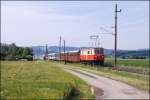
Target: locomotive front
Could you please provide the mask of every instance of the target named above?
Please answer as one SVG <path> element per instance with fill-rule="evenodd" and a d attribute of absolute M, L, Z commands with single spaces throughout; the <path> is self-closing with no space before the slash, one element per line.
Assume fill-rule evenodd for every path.
<path fill-rule="evenodd" d="M 99 64 L 104 65 L 104 54 L 103 50 L 104 52 L 103 48 L 87 48 L 85 49 L 81 49 L 80 52 L 80 58 L 81 62 L 87 62 L 93 64 Z"/>

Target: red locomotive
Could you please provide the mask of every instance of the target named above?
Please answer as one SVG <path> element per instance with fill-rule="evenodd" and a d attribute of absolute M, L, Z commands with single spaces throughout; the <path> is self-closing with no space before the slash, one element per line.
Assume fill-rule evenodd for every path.
<path fill-rule="evenodd" d="M 86 49 L 81 49 L 80 52 L 80 61 L 83 62 L 88 62 L 92 64 L 92 63 L 95 64 L 99 64 L 103 65 L 104 63 L 104 57 L 103 48 L 90 48 Z"/>
<path fill-rule="evenodd" d="M 79 62 L 86 63 L 95 64 L 99 64 L 103 65 L 104 63 L 104 55 L 103 48 L 84 48 L 86 49 L 82 49 L 78 51 L 72 51 L 64 53 L 59 54 L 55 54 L 55 57 L 52 58 L 56 58 L 53 60 L 61 60 L 69 62 Z M 51 59 L 50 57 L 49 59 Z"/>

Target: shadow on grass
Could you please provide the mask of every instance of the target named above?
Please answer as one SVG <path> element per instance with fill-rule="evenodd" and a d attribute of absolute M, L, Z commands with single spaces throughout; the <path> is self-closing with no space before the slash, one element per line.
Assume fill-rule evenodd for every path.
<path fill-rule="evenodd" d="M 77 100 L 82 99 L 82 93 L 74 86 L 73 86 L 69 89 L 68 89 L 67 93 L 64 93 L 64 97 L 63 100 Z"/>

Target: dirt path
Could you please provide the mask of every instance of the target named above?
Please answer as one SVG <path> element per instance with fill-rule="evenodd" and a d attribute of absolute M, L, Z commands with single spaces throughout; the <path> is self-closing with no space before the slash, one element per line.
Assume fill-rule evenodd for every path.
<path fill-rule="evenodd" d="M 91 86 L 92 86 L 93 96 L 94 94 L 95 99 L 149 99 L 149 93 L 141 90 L 139 90 L 131 86 L 121 82 L 107 78 L 106 78 L 102 76 L 95 75 L 95 74 L 84 71 L 67 68 L 64 68 L 64 70 L 70 73 L 79 77 L 84 80 Z"/>

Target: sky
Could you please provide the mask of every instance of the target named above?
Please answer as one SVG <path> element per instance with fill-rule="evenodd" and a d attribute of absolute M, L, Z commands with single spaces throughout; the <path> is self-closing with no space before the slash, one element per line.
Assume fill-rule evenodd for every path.
<path fill-rule="evenodd" d="M 118 49 L 130 50 L 137 49 L 149 48 L 149 1 L 118 1 L 120 2 L 112 1 L 106 1 L 108 2 L 100 1 L 1 1 L 1 43 L 14 43 L 19 46 L 36 46 L 49 44 L 47 45 L 51 46 L 58 45 L 59 41 L 59 36 L 62 36 L 62 39 L 66 41 L 66 46 L 73 46 L 80 47 L 84 46 L 88 47 L 89 45 L 91 35 L 98 35 L 100 42 L 100 46 L 105 48 L 112 49 L 114 48 L 114 35 L 108 34 L 102 34 L 105 33 L 114 33 L 114 17 L 115 13 L 114 12 L 116 2 L 118 5 L 118 10 L 122 8 L 122 12 L 118 14 Z"/>

